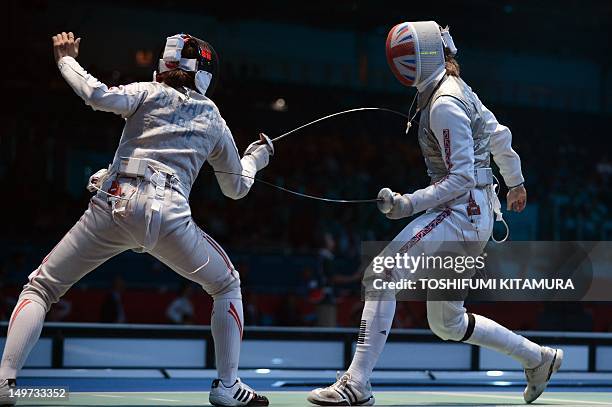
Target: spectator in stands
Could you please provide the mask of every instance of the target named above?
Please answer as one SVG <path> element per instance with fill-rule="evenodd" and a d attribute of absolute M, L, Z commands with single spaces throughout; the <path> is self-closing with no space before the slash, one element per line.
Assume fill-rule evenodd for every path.
<path fill-rule="evenodd" d="M 191 299 L 194 293 L 193 286 L 191 283 L 184 283 L 181 288 L 179 295 L 168 307 L 166 311 L 166 316 L 171 324 L 191 324 L 194 320 L 194 308 Z"/>
<path fill-rule="evenodd" d="M 276 316 L 276 326 L 305 326 L 299 307 L 299 301 L 298 296 L 293 293 L 286 293 L 282 306 L 279 309 Z"/>
<path fill-rule="evenodd" d="M 607 155 L 604 155 L 598 163 L 596 169 L 597 169 L 597 173 L 601 176 L 604 183 L 612 176 L 612 163 Z"/>
<path fill-rule="evenodd" d="M 250 290 L 243 290 L 243 296 L 246 305 L 244 311 L 245 325 L 254 326 L 261 325 L 261 320 L 260 311 L 258 305 L 258 297 Z"/>
<path fill-rule="evenodd" d="M 316 304 L 317 326 L 336 326 L 336 308 L 335 297 L 331 281 L 334 275 L 334 266 L 336 242 L 331 233 L 328 232 L 323 235 L 323 242 L 322 246 L 318 251 L 318 268 L 314 279 L 311 283 L 311 293 L 310 298 Z"/>
<path fill-rule="evenodd" d="M 126 323 L 126 316 L 123 304 L 122 296 L 125 289 L 125 284 L 123 280 L 120 276 L 116 276 L 113 281 L 111 291 L 103 302 L 101 312 L 101 322 L 112 323 Z"/>
<path fill-rule="evenodd" d="M 21 100 L 19 111 L 2 114 L 4 130 L 1 140 L 5 147 L 0 152 L 0 183 L 20 200 L 3 202 L 6 212 L 11 214 L 3 223 L 5 274 L 0 270 L 0 317 L 8 318 L 16 300 L 12 295 L 15 281 L 20 281 L 32 270 L 32 263 L 40 260 L 35 253 L 46 251 L 50 238 L 59 239 L 90 197 L 82 186 L 84 169 L 67 154 L 75 148 L 77 158 L 82 154 L 100 154 L 103 164 L 116 145 L 116 135 L 124 123 L 85 112 L 77 118 L 70 110 L 56 109 L 36 121 L 35 105 L 29 106 Z M 239 206 L 223 200 L 219 190 L 199 181 L 194 187 L 192 211 L 196 219 L 207 224 L 213 235 L 246 258 L 237 268 L 241 275 L 244 297 L 248 298 L 245 318 L 248 325 L 298 324 L 290 316 L 259 310 L 257 302 L 265 302 L 267 297 L 258 297 L 257 282 L 248 275 L 249 256 L 256 256 L 264 249 L 287 255 L 314 252 L 320 262 L 305 273 L 303 290 L 298 292 L 298 299 L 306 298 L 325 315 L 325 301 L 343 296 L 359 297 L 360 273 L 355 280 L 346 266 L 346 274 L 339 273 L 339 266 L 358 251 L 360 242 L 396 234 L 398 225 L 381 217 L 368 205 L 342 206 L 324 205 L 287 196 L 268 187 L 254 188 L 249 202 L 256 210 L 246 212 Z M 519 147 L 524 165 L 528 165 L 532 194 L 529 199 L 542 208 L 537 219 L 537 237 L 542 240 L 612 240 L 612 191 L 612 157 L 598 135 L 605 134 L 609 119 L 579 115 L 590 123 L 591 137 L 576 137 L 571 127 L 550 131 L 550 123 L 563 122 L 567 112 L 533 112 L 546 115 L 546 120 L 534 121 L 531 116 L 507 110 L 503 114 L 530 136 Z M 282 144 L 283 154 L 266 170 L 265 179 L 303 192 L 339 198 L 370 198 L 382 179 L 393 179 L 394 186 L 408 189 L 425 183 L 422 158 L 415 140 L 408 143 L 396 133 L 402 123 L 391 120 L 388 126 L 381 122 L 384 116 L 355 115 L 334 126 L 334 120 L 301 136 L 312 143 L 289 142 Z M 253 120 L 239 120 L 248 106 L 262 128 L 277 124 L 278 116 L 267 116 L 267 108 L 248 104 L 250 94 L 258 94 L 258 102 L 276 94 L 276 89 L 267 89 L 257 82 L 233 86 L 229 79 L 219 95 L 227 115 L 243 125 L 234 133 L 238 145 L 246 145 L 247 136 L 256 130 Z M 283 112 L 286 127 L 349 104 L 343 93 L 333 89 L 338 98 Z M 102 320 L 109 322 L 125 321 L 121 289 L 105 297 Z M 288 101 L 309 101 L 322 91 L 288 86 L 286 90 Z M 48 175 L 51 167 L 62 182 L 48 183 L 46 177 L 34 177 L 25 182 L 20 175 L 29 172 Z M 351 327 L 360 324 L 361 303 L 346 313 L 354 319 L 345 322 Z M 168 270 L 158 261 L 151 270 L 155 280 L 163 279 Z M 73 96 L 67 91 L 54 94 L 58 106 L 65 106 Z M 115 77 L 110 70 L 99 79 L 114 85 L 129 79 Z M 391 151 L 394 158 L 381 167 L 379 158 Z M 261 208 L 274 208 L 275 216 L 261 217 Z M 49 89 L 60 89 L 58 78 L 49 77 Z M 321 240 L 316 238 L 321 229 L 334 232 Z M 400 315 L 398 326 L 408 327 L 412 323 Z M 301 324 L 314 325 L 310 315 L 303 315 Z M 417 314 L 414 327 L 426 327 L 425 322 Z M 41 85 L 36 82 L 23 82 L 26 90 Z M 151 319 L 157 321 L 166 320 L 163 310 Z M 51 197 L 63 192 L 61 205 Z M 32 92 L 16 92 L 19 100 Z M 239 233 L 245 224 L 249 225 L 249 233 Z M 240 79 L 237 65 L 232 74 Z M 253 275 L 262 272 L 254 264 Z M 48 142 L 43 149 L 36 140 Z M 550 150 L 551 140 L 558 148 Z M 6 301 L 9 310 L 1 312 Z M 370 137 L 375 127 L 377 138 Z M 80 318 L 75 311 L 71 320 Z M 219 214 L 211 220 L 209 213 Z M 345 154 L 350 144 L 351 154 Z"/>

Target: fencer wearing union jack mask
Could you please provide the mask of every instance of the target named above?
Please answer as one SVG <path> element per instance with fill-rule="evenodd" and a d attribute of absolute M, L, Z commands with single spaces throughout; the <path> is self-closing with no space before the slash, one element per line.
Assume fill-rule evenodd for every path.
<path fill-rule="evenodd" d="M 417 109 L 420 113 L 417 137 L 431 181 L 430 186 L 402 195 L 384 187 L 379 194 L 379 209 L 390 219 L 399 219 L 424 212 L 401 231 L 394 241 L 401 246 L 400 252 L 417 257 L 423 248 L 432 248 L 435 242 L 464 241 L 475 242 L 477 250 L 482 249 L 491 237 L 494 219 L 501 220 L 501 209 L 495 190 L 490 163 L 491 154 L 509 190 L 507 198 L 508 209 L 521 212 L 526 204 L 526 194 L 519 155 L 512 149 L 510 129 L 498 123 L 492 112 L 483 105 L 476 94 L 459 76 L 459 66 L 454 57 L 458 52 L 448 28 L 443 28 L 433 21 L 401 23 L 392 28 L 387 37 L 386 48 L 387 59 L 392 72 L 402 84 L 417 88 Z M 427 301 L 427 315 L 430 329 L 443 340 L 460 341 L 489 348 L 510 356 L 523 365 L 528 382 L 524 392 L 525 402 L 532 402 L 544 391 L 551 374 L 559 369 L 564 354 L 561 350 L 540 346 L 485 317 L 467 312 L 462 301 Z M 369 378 L 383 348 L 393 320 L 396 305 L 395 298 L 371 299 L 366 295 L 358 342 L 353 360 L 347 372 L 330 387 L 313 390 L 308 397 L 309 402 L 321 405 L 374 405 Z"/>

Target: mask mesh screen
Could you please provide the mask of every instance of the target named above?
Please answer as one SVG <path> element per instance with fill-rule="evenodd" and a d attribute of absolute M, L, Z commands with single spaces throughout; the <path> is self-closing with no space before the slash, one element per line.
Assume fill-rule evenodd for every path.
<path fill-rule="evenodd" d="M 440 30 L 437 23 L 433 21 L 415 22 L 411 23 L 417 35 L 419 52 L 417 56 L 417 63 L 419 67 L 419 75 L 416 81 L 417 83 L 425 80 L 438 70 L 445 63 L 443 45 Z"/>

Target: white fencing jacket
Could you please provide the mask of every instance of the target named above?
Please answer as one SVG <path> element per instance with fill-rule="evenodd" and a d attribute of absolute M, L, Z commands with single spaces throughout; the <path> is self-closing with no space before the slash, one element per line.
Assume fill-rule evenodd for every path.
<path fill-rule="evenodd" d="M 405 195 L 410 199 L 415 213 L 444 204 L 460 196 L 475 187 L 474 172 L 474 142 L 470 117 L 464 105 L 457 98 L 450 96 L 440 96 L 431 103 L 429 126 L 434 135 L 444 162 L 448 172 L 446 176 L 427 187 Z M 472 99 L 477 105 L 481 118 L 484 122 L 484 132 L 488 134 L 490 139 L 489 148 L 495 162 L 499 167 L 502 176 L 507 186 L 512 187 L 525 182 L 521 170 L 521 163 L 519 155 L 512 149 L 512 135 L 509 129 L 499 123 L 493 113 L 484 106 L 475 93 L 470 90 Z M 429 86 L 436 86 L 437 80 Z"/>
<path fill-rule="evenodd" d="M 204 162 L 208 161 L 214 170 L 245 175 L 241 176 L 215 173 L 223 194 L 233 199 L 239 199 L 247 194 L 254 181 L 251 177 L 268 163 L 267 153 L 262 161 L 250 154 L 241 159 L 231 133 L 215 104 L 209 98 L 187 88 L 184 93 L 159 82 L 141 82 L 109 88 L 84 70 L 74 58 L 65 56 L 59 60 L 58 66 L 63 77 L 77 94 L 93 109 L 117 114 L 127 120 L 113 162 L 113 167 L 117 168 L 121 158 L 133 157 L 147 160 L 155 168 L 175 174 L 188 194 Z"/>

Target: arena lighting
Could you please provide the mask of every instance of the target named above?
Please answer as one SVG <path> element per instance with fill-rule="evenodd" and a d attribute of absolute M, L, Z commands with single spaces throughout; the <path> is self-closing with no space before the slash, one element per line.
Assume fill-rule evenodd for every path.
<path fill-rule="evenodd" d="M 152 65 L 153 61 L 153 52 L 149 50 L 138 50 L 135 54 L 135 60 L 137 65 L 141 67 L 149 67 Z"/>
<path fill-rule="evenodd" d="M 284 98 L 280 97 L 275 100 L 271 105 L 272 110 L 280 112 L 284 112 L 288 110 L 288 106 L 286 101 Z"/>
<path fill-rule="evenodd" d="M 486 375 L 490 377 L 496 377 L 503 376 L 504 373 L 501 371 L 496 370 L 486 371 Z"/>
<path fill-rule="evenodd" d="M 259 368 L 261 369 L 256 369 L 255 372 L 259 374 L 267 374 L 271 373 L 271 370 L 266 368 Z"/>
<path fill-rule="evenodd" d="M 512 384 L 512 382 L 506 381 L 495 381 L 494 380 L 493 385 L 498 386 L 511 386 Z"/>

